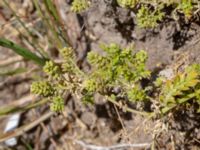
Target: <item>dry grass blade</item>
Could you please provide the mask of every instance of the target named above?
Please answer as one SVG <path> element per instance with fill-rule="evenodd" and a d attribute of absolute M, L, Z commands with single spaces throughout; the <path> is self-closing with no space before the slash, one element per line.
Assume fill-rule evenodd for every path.
<path fill-rule="evenodd" d="M 11 114 L 18 112 L 22 112 L 36 107 L 40 106 L 44 104 L 49 100 L 46 99 L 45 99 L 32 103 L 24 105 L 26 106 L 21 106 L 23 105 L 19 103 L 19 104 L 5 106 L 0 108 L 0 116 Z"/>
<path fill-rule="evenodd" d="M 17 62 L 21 61 L 24 59 L 20 56 L 14 56 L 16 57 L 11 57 L 7 59 L 3 60 L 0 60 L 0 67 L 9 66 L 7 65 L 13 64 Z"/>
<path fill-rule="evenodd" d="M 26 68 L 18 67 L 20 68 L 13 69 L 7 68 L 9 69 L 0 69 L 0 76 L 6 76 L 4 77 L 8 76 L 11 76 L 19 74 L 24 73 L 28 71 L 28 69 Z"/>
<path fill-rule="evenodd" d="M 147 143 L 131 144 L 121 144 L 109 146 L 108 147 L 100 146 L 89 144 L 87 144 L 82 141 L 77 140 L 74 142 L 80 145 L 84 148 L 90 150 L 114 150 L 121 149 L 136 148 L 149 148 L 151 145 L 151 143 Z"/>
<path fill-rule="evenodd" d="M 32 102 L 35 97 L 36 96 L 29 94 L 31 95 L 26 95 L 26 96 L 19 98 L 21 99 L 14 100 L 10 103 L 7 105 L 5 106 L 15 106 L 22 105 Z"/>

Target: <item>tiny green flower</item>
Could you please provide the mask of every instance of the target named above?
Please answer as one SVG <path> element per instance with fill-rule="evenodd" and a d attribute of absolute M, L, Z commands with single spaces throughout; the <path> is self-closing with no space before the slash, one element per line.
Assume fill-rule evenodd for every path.
<path fill-rule="evenodd" d="M 51 84 L 49 82 L 45 81 L 41 81 L 37 82 L 33 82 L 31 86 L 31 91 L 32 93 L 40 95 L 45 97 L 49 96 L 52 96 L 54 94 L 55 90 Z"/>
<path fill-rule="evenodd" d="M 60 52 L 60 53 L 66 62 L 68 59 L 74 59 L 75 58 L 75 54 L 73 48 L 71 47 L 65 47 L 61 49 Z"/>
<path fill-rule="evenodd" d="M 75 68 L 73 64 L 69 61 L 70 62 L 67 62 L 63 63 L 61 67 L 62 67 L 62 71 L 65 72 L 67 72 L 71 74 L 75 74 Z"/>
<path fill-rule="evenodd" d="M 62 97 L 60 96 L 55 96 L 57 97 L 53 97 L 52 102 L 50 105 L 50 109 L 53 111 L 58 112 L 62 112 L 64 109 L 64 101 Z"/>
<path fill-rule="evenodd" d="M 71 10 L 74 12 L 79 13 L 85 10 L 86 9 L 90 6 L 90 4 L 89 0 L 73 0 Z"/>
<path fill-rule="evenodd" d="M 59 78 L 60 74 L 60 71 L 59 66 L 58 66 L 52 61 L 47 61 L 44 67 L 43 66 L 43 71 L 50 76 L 56 79 Z"/>

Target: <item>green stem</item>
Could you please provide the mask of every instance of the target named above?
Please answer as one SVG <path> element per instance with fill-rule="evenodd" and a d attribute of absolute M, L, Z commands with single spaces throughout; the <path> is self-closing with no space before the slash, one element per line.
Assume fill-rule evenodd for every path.
<path fill-rule="evenodd" d="M 178 105 L 182 104 L 195 97 L 196 95 L 196 93 L 200 93 L 200 89 L 196 91 L 192 93 L 191 93 L 185 97 L 178 99 L 178 103 L 177 101 L 178 104 L 175 104 L 169 107 L 165 107 L 161 109 L 161 112 L 164 114 L 168 112 L 174 108 Z"/>
<path fill-rule="evenodd" d="M 138 111 L 134 109 L 130 108 L 126 106 L 121 106 L 118 102 L 107 96 L 106 95 L 107 100 L 117 106 L 121 108 L 123 109 L 121 110 L 126 110 L 128 112 L 135 113 L 133 114 L 138 114 L 142 116 L 148 117 L 153 116 L 151 115 L 155 113 L 146 112 Z"/>
<path fill-rule="evenodd" d="M 59 37 L 58 33 L 57 33 L 55 28 L 51 25 L 47 17 L 45 16 L 44 15 L 40 6 L 39 7 L 39 3 L 38 0 L 33 0 L 35 6 L 40 16 L 44 21 L 47 27 L 49 28 L 52 33 L 54 37 L 55 38 L 50 41 L 54 42 L 55 40 L 55 43 L 58 47 L 59 49 L 63 47 L 63 45 Z"/>

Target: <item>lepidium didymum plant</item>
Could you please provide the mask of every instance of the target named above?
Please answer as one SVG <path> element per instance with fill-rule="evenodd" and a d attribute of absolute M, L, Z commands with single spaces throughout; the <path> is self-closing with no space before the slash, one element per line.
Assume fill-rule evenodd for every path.
<path fill-rule="evenodd" d="M 63 97 L 67 92 L 78 98 L 84 102 L 91 103 L 93 102 L 94 93 L 98 93 L 104 96 L 109 97 L 115 100 L 118 97 L 132 101 L 142 101 L 148 98 L 147 97 L 145 89 L 141 89 L 140 82 L 143 78 L 147 78 L 150 76 L 150 72 L 145 68 L 145 63 L 147 59 L 147 55 L 145 51 L 133 52 L 132 48 L 122 48 L 116 44 L 111 44 L 109 45 L 102 45 L 101 47 L 104 52 L 103 55 L 93 52 L 88 53 L 88 57 L 87 57 L 92 69 L 88 72 L 82 72 L 76 64 L 76 57 L 73 49 L 69 47 L 61 49 L 60 52 L 63 61 L 61 63 L 57 63 L 52 60 L 46 62 L 45 67 L 44 65 L 43 70 L 46 75 L 41 81 L 33 82 L 31 86 L 31 92 L 40 96 L 48 99 L 50 103 L 50 107 L 52 111 L 56 111 L 58 112 L 63 111 L 64 107 L 64 101 Z"/>

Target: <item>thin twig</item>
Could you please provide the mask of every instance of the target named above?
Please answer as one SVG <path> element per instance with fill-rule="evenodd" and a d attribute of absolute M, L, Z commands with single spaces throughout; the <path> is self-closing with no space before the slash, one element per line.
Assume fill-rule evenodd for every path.
<path fill-rule="evenodd" d="M 118 117 L 121 125 L 123 129 L 124 133 L 124 137 L 129 141 L 126 142 L 129 142 L 130 145 L 130 139 L 127 137 L 128 133 L 127 135 L 127 130 L 124 124 L 124 122 L 123 122 L 118 110 L 117 106 L 115 104 L 114 107 L 116 111 Z"/>
<path fill-rule="evenodd" d="M 30 130 L 38 125 L 42 122 L 46 120 L 55 114 L 53 113 L 55 112 L 49 112 L 43 115 L 39 118 L 32 122 L 17 129 L 6 133 L 1 135 L 0 138 L 0 143 L 5 141 L 11 138 L 17 137 L 21 135 Z"/>
<path fill-rule="evenodd" d="M 0 116 L 6 115 L 18 112 L 22 112 L 36 107 L 46 104 L 48 101 L 48 99 L 42 99 L 42 100 L 34 102 L 34 103 L 27 104 L 24 106 L 19 105 L 17 106 L 14 105 L 13 107 L 12 105 L 10 106 L 0 107 Z"/>
<path fill-rule="evenodd" d="M 45 125 L 42 121 L 40 124 L 40 125 L 45 132 L 47 134 L 48 134 L 49 137 L 52 144 L 53 144 L 54 148 L 58 147 L 57 146 L 57 144 L 55 140 L 51 137 L 52 133 Z M 36 115 L 38 118 L 40 115 L 40 114 L 38 111 L 37 113 L 35 109 L 31 111 L 35 114 L 33 115 Z"/>
<path fill-rule="evenodd" d="M 1 108 L 10 107 L 14 107 L 23 106 L 28 103 L 32 102 L 34 98 L 35 100 L 36 97 L 34 95 L 30 94 L 28 95 L 27 95 L 23 97 L 21 97 L 21 98 L 16 100 L 15 98 L 15 100 L 13 99 L 11 103 L 5 105 L 0 107 Z"/>
<path fill-rule="evenodd" d="M 27 82 L 31 80 L 32 78 L 31 77 L 15 75 L 16 76 L 6 78 L 4 81 L 0 82 L 0 90 L 3 90 L 6 86 L 7 88 L 11 85 L 16 85 L 20 83 L 21 85 L 23 82 Z"/>
<path fill-rule="evenodd" d="M 75 140 L 75 143 L 89 150 L 116 150 L 131 148 L 146 148 L 151 146 L 151 143 L 146 143 L 130 144 L 119 144 L 106 147 L 104 146 L 99 146 L 90 144 L 86 144 L 85 142 L 79 140 Z"/>
<path fill-rule="evenodd" d="M 0 67 L 8 66 L 9 65 L 23 60 L 24 59 L 20 56 L 13 56 L 15 57 L 8 58 L 4 60 L 1 60 L 0 63 Z"/>
<path fill-rule="evenodd" d="M 122 108 L 122 110 L 124 110 L 128 112 L 130 112 L 136 114 L 137 114 L 148 117 L 152 116 L 154 113 L 144 112 L 135 110 L 135 109 L 130 108 L 126 106 L 122 106 L 121 104 L 107 96 L 106 97 L 108 101 L 109 101 L 120 108 Z"/>

